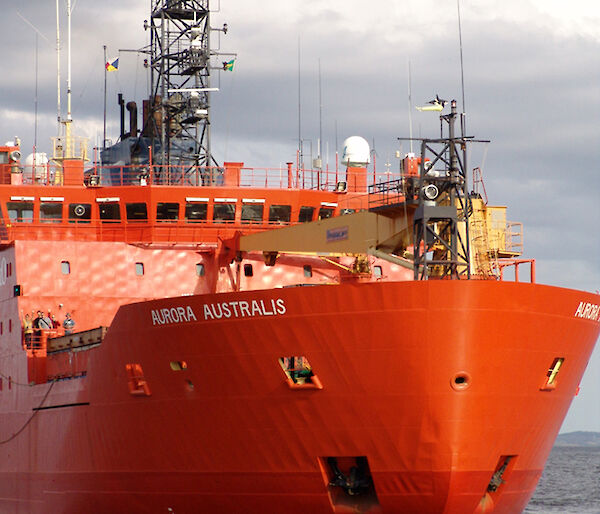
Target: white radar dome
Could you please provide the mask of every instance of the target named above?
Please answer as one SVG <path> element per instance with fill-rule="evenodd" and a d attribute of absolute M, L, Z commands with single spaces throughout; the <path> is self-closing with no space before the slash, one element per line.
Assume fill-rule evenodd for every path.
<path fill-rule="evenodd" d="M 370 163 L 370 148 L 368 142 L 363 138 L 359 136 L 351 136 L 344 141 L 343 146 L 342 164 L 351 167 L 364 167 Z"/>
<path fill-rule="evenodd" d="M 30 153 L 25 159 L 24 165 L 27 174 L 31 173 L 35 178 L 39 178 L 46 175 L 47 167 L 49 161 L 46 153 Z"/>

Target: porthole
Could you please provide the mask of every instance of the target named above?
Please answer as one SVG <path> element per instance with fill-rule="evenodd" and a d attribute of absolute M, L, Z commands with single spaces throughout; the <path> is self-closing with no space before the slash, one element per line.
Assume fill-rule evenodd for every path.
<path fill-rule="evenodd" d="M 471 376 L 466 372 L 462 371 L 455 374 L 452 378 L 450 382 L 451 383 L 451 387 L 457 391 L 462 391 L 470 387 L 471 383 Z"/>

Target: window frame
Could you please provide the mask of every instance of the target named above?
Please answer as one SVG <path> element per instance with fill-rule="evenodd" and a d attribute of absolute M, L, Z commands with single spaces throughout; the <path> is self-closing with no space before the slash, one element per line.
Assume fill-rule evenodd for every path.
<path fill-rule="evenodd" d="M 148 223 L 148 207 L 146 202 L 125 202 L 125 211 L 127 223 L 132 223 L 134 224 L 139 223 Z M 143 210 L 145 213 L 145 217 L 139 217 L 138 218 L 139 214 L 143 214 L 141 210 L 138 212 L 133 209 L 141 208 L 143 204 Z"/>

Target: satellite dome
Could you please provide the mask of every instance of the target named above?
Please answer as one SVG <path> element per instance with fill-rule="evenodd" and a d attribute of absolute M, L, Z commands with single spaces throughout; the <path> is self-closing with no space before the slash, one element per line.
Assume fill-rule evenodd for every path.
<path fill-rule="evenodd" d="M 38 153 L 40 152 L 34 154 L 32 153 L 27 156 L 24 163 L 27 174 L 31 173 L 33 177 L 38 178 L 46 175 L 46 171 L 47 167 L 49 161 L 46 153 Z"/>
<path fill-rule="evenodd" d="M 368 142 L 363 138 L 359 136 L 351 136 L 344 141 L 343 146 L 342 163 L 349 167 L 365 167 L 370 161 L 370 148 Z"/>

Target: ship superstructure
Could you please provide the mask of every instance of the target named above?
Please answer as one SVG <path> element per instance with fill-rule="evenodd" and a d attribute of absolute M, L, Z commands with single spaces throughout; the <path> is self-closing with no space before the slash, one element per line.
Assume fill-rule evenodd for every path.
<path fill-rule="evenodd" d="M 367 173 L 366 158 L 347 157 L 347 170 L 303 170 L 298 162 L 271 169 L 246 168 L 243 162 L 217 163 L 210 150 L 209 123 L 211 83 L 210 9 L 207 0 L 154 0 L 147 28 L 151 33 L 152 95 L 143 103 L 142 128 L 138 130 L 137 106 L 120 98 L 122 125 L 120 142 L 103 150 L 101 161 L 86 166 L 85 152 L 41 165 L 21 166 L 18 143 L 0 149 L 0 511 L 9 513 L 158 512 L 314 512 L 515 513 L 526 507 L 600 332 L 599 295 L 535 284 L 535 261 L 522 258 L 522 230 L 506 220 L 506 207 L 489 205 L 477 179 L 470 184 L 465 149 L 474 139 L 455 133 L 456 102 L 442 116 L 447 136 L 421 140 L 421 155 L 406 154 L 398 175 Z M 504 269 L 514 268 L 514 280 L 504 280 Z M 124 130 L 125 107 L 130 113 L 129 133 Z M 519 268 L 530 268 L 525 282 Z"/>

